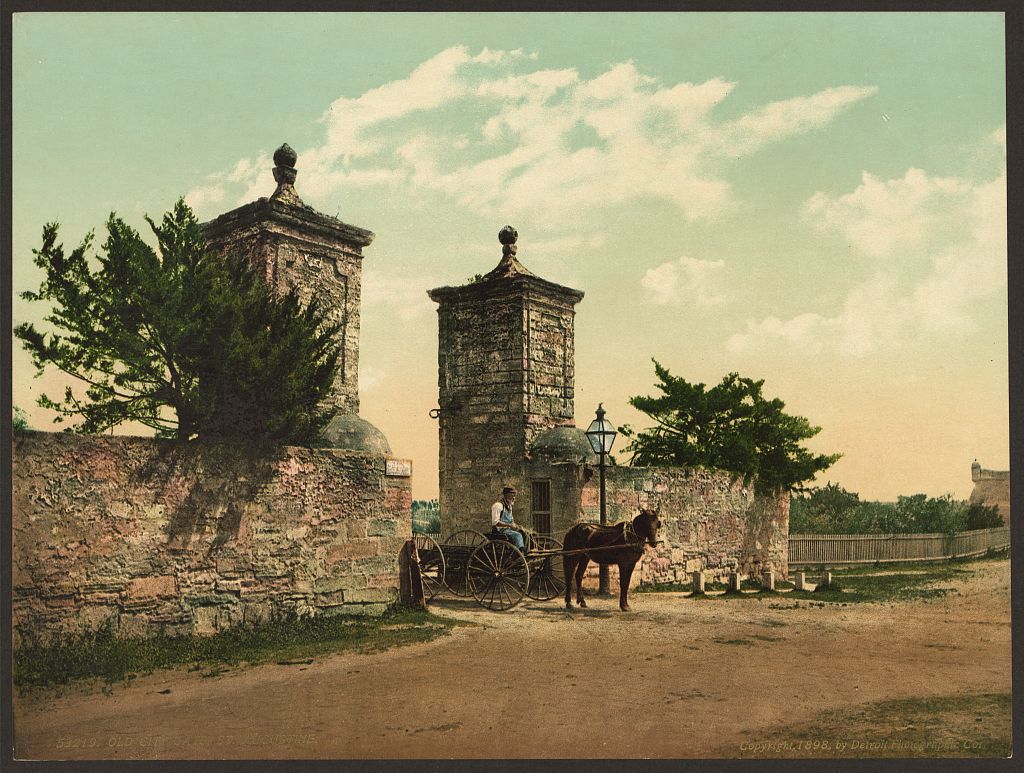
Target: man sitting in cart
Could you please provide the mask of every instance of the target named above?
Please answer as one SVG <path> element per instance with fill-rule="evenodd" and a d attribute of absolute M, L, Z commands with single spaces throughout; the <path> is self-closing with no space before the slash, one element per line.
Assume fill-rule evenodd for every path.
<path fill-rule="evenodd" d="M 519 550 L 525 552 L 525 545 L 524 532 L 514 521 L 512 513 L 512 506 L 516 499 L 517 493 L 515 487 L 507 486 L 503 488 L 501 498 L 492 505 L 491 518 L 493 529 L 509 539 Z"/>

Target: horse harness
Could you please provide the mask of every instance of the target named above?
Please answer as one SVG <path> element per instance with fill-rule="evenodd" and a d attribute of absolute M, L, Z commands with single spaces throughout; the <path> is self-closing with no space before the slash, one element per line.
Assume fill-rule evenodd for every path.
<path fill-rule="evenodd" d="M 587 547 L 570 550 L 557 551 L 563 555 L 574 555 L 597 552 L 614 549 L 619 550 L 627 548 L 636 553 L 638 558 L 643 555 L 645 547 L 644 542 L 635 531 L 631 522 L 627 521 L 623 523 L 623 543 L 616 543 L 591 547 Z M 605 528 L 615 528 L 614 527 L 603 527 Z"/>

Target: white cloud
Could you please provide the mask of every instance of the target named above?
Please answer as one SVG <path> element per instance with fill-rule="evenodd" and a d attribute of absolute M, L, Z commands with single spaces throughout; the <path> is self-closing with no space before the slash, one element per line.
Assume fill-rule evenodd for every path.
<path fill-rule="evenodd" d="M 804 313 L 785 321 L 775 317 L 747 321 L 745 329 L 726 340 L 728 349 L 741 352 L 785 343 L 810 353 L 830 349 L 855 356 L 900 346 L 909 337 L 931 334 L 957 334 L 974 328 L 971 304 L 1005 290 L 1007 257 L 1006 226 L 1006 167 L 992 180 L 930 177 L 919 169 L 910 169 L 902 178 L 884 181 L 865 173 L 860 186 L 851 193 L 835 198 L 819 192 L 806 203 L 805 215 L 818 219 L 821 230 L 836 233 L 877 263 L 870 279 L 850 289 L 841 309 L 834 314 Z M 992 143 L 1005 142 L 1005 128 L 988 137 Z"/>
<path fill-rule="evenodd" d="M 819 128 L 828 124 L 843 110 L 855 103 L 877 93 L 877 87 L 863 87 L 845 86 L 826 89 L 814 95 L 773 102 L 724 126 L 721 137 L 722 152 L 729 156 L 740 156 L 749 154 L 772 142 Z"/>
<path fill-rule="evenodd" d="M 223 201 L 226 196 L 226 191 L 222 184 L 215 183 L 208 185 L 202 186 L 192 190 L 184 197 L 186 202 L 194 211 L 199 212 L 204 210 Z"/>
<path fill-rule="evenodd" d="M 861 185 L 851 193 L 837 198 L 818 192 L 805 204 L 804 217 L 822 231 L 838 231 L 852 244 L 868 255 L 882 257 L 923 247 L 929 239 L 937 239 L 950 214 L 969 205 L 976 189 L 969 181 L 952 178 L 929 177 L 922 169 L 910 168 L 902 179 L 883 181 L 867 172 L 863 172 Z"/>
<path fill-rule="evenodd" d="M 633 61 L 617 63 L 588 81 L 574 69 L 546 69 L 537 65 L 535 54 L 485 49 L 474 55 L 466 46 L 448 48 L 419 65 L 407 76 L 354 96 L 337 98 L 323 113 L 324 139 L 300 153 L 298 190 L 310 202 L 326 199 L 336 190 L 388 185 L 412 200 L 420 190 L 441 194 L 458 205 L 488 216 L 542 215 L 556 209 L 568 215 L 651 196 L 669 200 L 688 218 L 706 217 L 729 205 L 730 187 L 722 175 L 729 159 L 753 152 L 771 142 L 825 125 L 845 108 L 875 93 L 873 87 L 843 86 L 764 105 L 730 122 L 715 121 L 711 112 L 735 87 L 718 77 L 702 83 L 665 83 L 640 71 Z M 242 160 L 222 177 L 242 191 L 238 203 L 272 192 L 268 159 Z"/>
<path fill-rule="evenodd" d="M 265 153 L 261 153 L 254 159 L 241 158 L 231 170 L 208 175 L 208 184 L 197 188 L 186 194 L 185 200 L 201 220 L 215 216 L 223 207 L 230 189 L 237 191 L 240 185 L 245 187 L 240 201 L 249 201 L 259 197 L 269 195 L 275 188 L 272 172 L 272 159 Z"/>
<path fill-rule="evenodd" d="M 745 332 L 733 334 L 727 341 L 727 348 L 733 351 L 743 351 L 765 340 L 784 340 L 812 353 L 821 349 L 818 341 L 820 328 L 827 325 L 827 320 L 815 313 L 806 313 L 785 321 L 773 316 L 758 321 L 748 320 Z"/>
<path fill-rule="evenodd" d="M 685 304 L 703 308 L 724 303 L 727 298 L 717 289 L 724 261 L 707 261 L 684 256 L 673 262 L 667 262 L 647 271 L 641 280 L 641 284 L 645 291 L 650 302 L 657 305 L 674 304 Z"/>

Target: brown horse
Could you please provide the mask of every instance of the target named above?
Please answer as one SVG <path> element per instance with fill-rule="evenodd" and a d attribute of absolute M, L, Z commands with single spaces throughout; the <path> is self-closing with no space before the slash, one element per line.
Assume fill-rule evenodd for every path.
<path fill-rule="evenodd" d="M 566 583 L 565 600 L 566 608 L 572 609 L 571 592 L 574 575 L 577 589 L 577 602 L 580 607 L 587 607 L 582 590 L 582 579 L 590 560 L 600 564 L 617 564 L 619 571 L 620 595 L 620 610 L 629 611 L 627 596 L 629 584 L 635 566 L 643 554 L 646 545 L 656 546 L 657 542 L 657 533 L 661 524 L 657 510 L 642 509 L 631 523 L 623 522 L 610 526 L 601 526 L 585 523 L 576 524 L 566 534 L 563 541 L 564 561 L 564 574 Z"/>

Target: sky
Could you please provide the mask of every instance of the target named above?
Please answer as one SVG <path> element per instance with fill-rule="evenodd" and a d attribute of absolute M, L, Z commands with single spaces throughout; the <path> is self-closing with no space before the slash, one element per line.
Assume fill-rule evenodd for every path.
<path fill-rule="evenodd" d="M 298 152 L 296 188 L 307 204 L 378 235 L 364 253 L 360 374 L 361 415 L 386 433 L 395 456 L 413 460 L 415 498 L 437 495 L 437 424 L 427 414 L 437 403 L 437 320 L 427 289 L 461 283 L 494 267 L 502 255 L 496 234 L 507 222 L 519 231 L 519 261 L 546 279 L 585 291 L 576 315 L 576 425 L 586 428 L 599 401 L 616 425 L 649 426 L 628 397 L 654 393 L 654 359 L 688 381 L 713 385 L 729 372 L 764 380 L 764 393 L 823 429 L 807 446 L 844 457 L 818 478 L 876 500 L 916 493 L 967 497 L 973 459 L 990 469 L 1009 468 L 1004 29 L 1000 13 L 858 13 L 183 14 L 15 14 L 13 30 L 13 322 L 41 321 L 46 310 L 17 296 L 42 280 L 31 260 L 45 223 L 57 220 L 68 248 L 115 212 L 142 232 L 182 195 L 204 221 L 274 190 L 271 155 L 285 141 Z M 35 429 L 55 429 L 51 413 L 34 405 L 40 392 L 63 392 L 58 374 L 36 378 L 29 358 L 14 342 L 12 395 Z"/>

